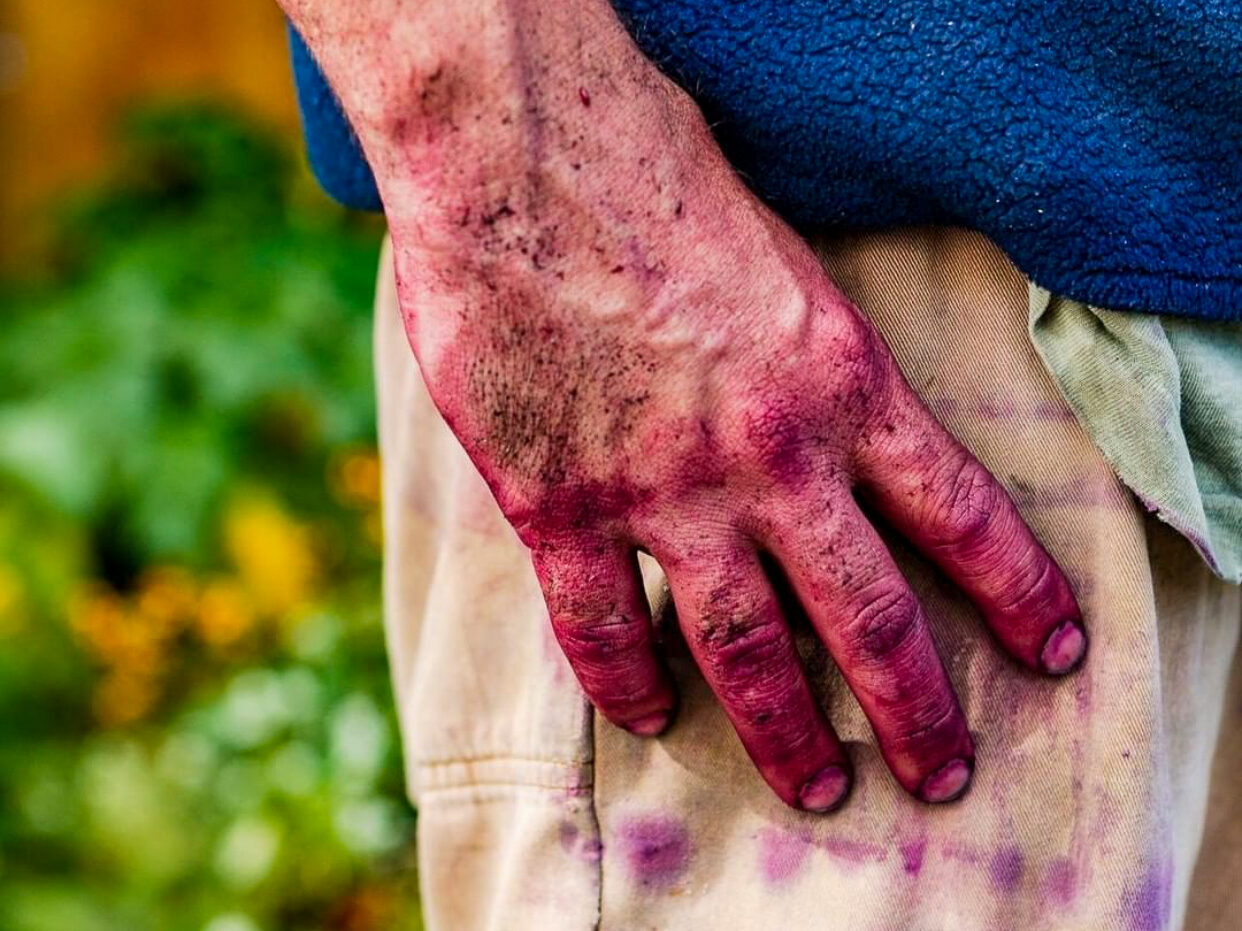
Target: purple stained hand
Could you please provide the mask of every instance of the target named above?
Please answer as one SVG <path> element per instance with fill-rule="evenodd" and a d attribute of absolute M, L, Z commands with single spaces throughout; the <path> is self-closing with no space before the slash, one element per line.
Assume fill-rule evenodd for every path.
<path fill-rule="evenodd" d="M 354 0 L 392 25 L 365 55 L 307 13 L 316 0 L 286 3 L 334 82 L 375 169 L 392 232 L 405 326 L 433 398 L 531 553 L 557 637 L 587 696 L 609 720 L 642 736 L 659 735 L 675 717 L 675 688 L 656 647 L 635 556 L 645 550 L 663 566 L 691 653 L 764 779 L 789 806 L 824 812 L 842 803 L 853 779 L 849 759 L 810 688 L 766 565 L 777 566 L 871 722 L 884 757 L 901 786 L 928 803 L 955 799 L 969 786 L 976 751 L 920 606 L 859 502 L 902 534 L 970 597 L 1003 648 L 1032 670 L 1055 675 L 1074 669 L 1087 649 L 1081 614 L 1063 574 L 1024 524 L 1002 487 L 930 414 L 904 380 L 878 332 L 828 278 L 805 243 L 749 193 L 724 160 L 694 104 L 641 57 L 604 3 L 538 5 L 538 16 L 514 1 L 441 55 L 429 37 L 451 26 L 421 22 L 417 49 L 400 40 L 406 8 L 383 0 Z"/>

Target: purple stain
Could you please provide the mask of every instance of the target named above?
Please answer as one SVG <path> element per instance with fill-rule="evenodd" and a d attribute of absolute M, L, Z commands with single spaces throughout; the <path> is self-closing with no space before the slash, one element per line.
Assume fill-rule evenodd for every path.
<path fill-rule="evenodd" d="M 1004 398 L 986 398 L 979 403 L 978 408 L 979 415 L 987 419 L 1010 420 L 1017 415 L 1017 407 L 1012 399 Z"/>
<path fill-rule="evenodd" d="M 853 864 L 858 864 L 866 862 L 882 862 L 887 858 L 888 852 L 883 846 L 837 837 L 828 837 L 817 842 L 817 846 L 821 847 L 831 856 L 838 860 Z"/>
<path fill-rule="evenodd" d="M 1077 872 L 1073 863 L 1068 857 L 1056 857 L 1049 866 L 1046 879 L 1046 886 L 1048 898 L 1055 904 L 1063 906 L 1069 904 L 1077 894 Z"/>
<path fill-rule="evenodd" d="M 662 888 L 674 885 L 684 874 L 690 861 L 691 847 L 688 830 L 682 821 L 668 816 L 652 815 L 631 820 L 623 826 L 620 832 L 621 843 L 631 875 L 636 882 L 644 886 Z"/>
<path fill-rule="evenodd" d="M 777 886 L 786 884 L 798 874 L 805 864 L 809 848 L 806 839 L 774 828 L 761 830 L 759 837 L 760 847 L 760 870 L 765 880 L 771 885 Z"/>
<path fill-rule="evenodd" d="M 1040 400 L 1035 404 L 1033 413 L 1036 420 L 1051 421 L 1070 421 L 1076 419 L 1072 411 L 1061 401 Z"/>
<path fill-rule="evenodd" d="M 976 865 L 980 863 L 980 856 L 978 850 L 972 846 L 960 843 L 947 842 L 941 845 L 941 855 L 946 859 Z"/>
<path fill-rule="evenodd" d="M 559 825 L 559 839 L 561 847 L 564 851 L 590 863 L 598 862 L 602 853 L 602 846 L 598 839 L 584 834 L 572 822 L 564 821 Z"/>
<path fill-rule="evenodd" d="M 1082 507 L 1095 507 L 1113 509 L 1121 509 L 1129 506 L 1129 497 L 1110 477 L 1079 477 L 1062 482 L 1053 482 L 1036 486 L 1016 481 L 1011 490 L 1015 502 L 1023 509 L 1052 509 Z"/>
<path fill-rule="evenodd" d="M 1012 847 L 997 852 L 991 859 L 989 870 L 992 883 L 994 887 L 1005 892 L 1011 893 L 1017 890 L 1021 882 L 1025 864 L 1025 859 L 1021 851 Z"/>
<path fill-rule="evenodd" d="M 1162 865 L 1152 864 L 1138 885 L 1128 897 L 1127 907 L 1128 915 L 1128 928 L 1132 931 L 1162 931 L 1167 925 L 1170 916 L 1171 906 L 1172 863 L 1167 862 Z"/>
<path fill-rule="evenodd" d="M 796 406 L 784 398 L 772 400 L 752 410 L 747 428 L 748 438 L 756 450 L 760 451 L 769 474 L 784 485 L 794 487 L 804 480 L 811 467 L 805 426 L 797 417 L 789 415 L 789 409 Z"/>
<path fill-rule="evenodd" d="M 578 849 L 578 855 L 585 861 L 589 863 L 598 863 L 602 856 L 603 849 L 602 844 L 598 839 L 590 838 L 584 838 Z"/>
<path fill-rule="evenodd" d="M 898 850 L 900 854 L 904 871 L 909 875 L 918 875 L 921 870 L 926 852 L 927 842 L 925 837 L 915 841 L 898 844 Z"/>

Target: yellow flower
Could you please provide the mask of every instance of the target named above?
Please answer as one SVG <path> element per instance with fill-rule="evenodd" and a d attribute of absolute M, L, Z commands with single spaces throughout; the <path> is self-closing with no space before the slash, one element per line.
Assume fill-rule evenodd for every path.
<path fill-rule="evenodd" d="M 71 601 L 69 614 L 70 626 L 77 638 L 99 662 L 114 669 L 151 676 L 158 674 L 165 667 L 167 639 L 162 628 L 148 619 L 109 587 L 100 583 L 90 583 Z"/>
<path fill-rule="evenodd" d="M 273 500 L 257 497 L 246 497 L 238 500 L 230 507 L 225 519 L 225 547 L 257 609 L 270 615 L 283 615 L 301 607 L 312 595 L 319 569 L 308 528 L 291 518 Z"/>
<path fill-rule="evenodd" d="M 71 599 L 69 605 L 69 621 L 71 629 L 82 644 L 97 655 L 108 651 L 111 643 L 117 638 L 125 609 L 124 602 L 111 588 L 101 583 L 88 582 Z"/>
<path fill-rule="evenodd" d="M 346 505 L 365 508 L 376 504 L 380 501 L 381 481 L 381 467 L 379 457 L 374 450 L 354 450 L 338 458 L 330 469 L 329 484 L 335 496 Z"/>
<path fill-rule="evenodd" d="M 112 671 L 102 678 L 96 686 L 92 700 L 92 706 L 97 719 L 104 725 L 114 727 L 129 724 L 139 719 L 152 709 L 159 696 L 158 684 L 152 677 L 127 671 Z"/>
<path fill-rule="evenodd" d="M 135 598 L 136 610 L 157 637 L 172 637 L 189 622 L 194 614 L 197 595 L 197 587 L 189 572 L 179 567 L 165 566 L 151 569 L 144 573 L 139 583 Z"/>
<path fill-rule="evenodd" d="M 204 587 L 198 606 L 198 613 L 195 619 L 197 632 L 204 642 L 215 647 L 223 647 L 235 643 L 252 628 L 255 620 L 253 607 L 245 590 L 236 580 L 222 578 L 213 581 Z"/>

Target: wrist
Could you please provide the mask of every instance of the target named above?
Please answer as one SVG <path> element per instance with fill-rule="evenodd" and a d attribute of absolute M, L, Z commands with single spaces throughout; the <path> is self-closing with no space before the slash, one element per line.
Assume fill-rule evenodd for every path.
<path fill-rule="evenodd" d="M 612 132 L 616 141 L 626 133 L 643 132 L 644 116 L 668 123 L 667 114 L 653 113 L 684 96 L 639 53 L 606 0 L 555 0 L 338 0 L 330 14 L 323 12 L 323 0 L 282 0 L 335 90 L 369 158 L 388 210 L 448 191 L 471 191 L 495 185 L 506 177 L 552 170 L 559 155 L 571 162 L 578 157 L 566 153 L 586 137 Z"/>

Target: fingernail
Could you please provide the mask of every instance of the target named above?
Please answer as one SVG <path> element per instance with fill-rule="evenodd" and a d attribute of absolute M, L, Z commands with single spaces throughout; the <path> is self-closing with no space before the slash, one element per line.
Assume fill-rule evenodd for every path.
<path fill-rule="evenodd" d="M 839 765 L 829 765 L 820 771 L 803 785 L 799 791 L 798 798 L 800 806 L 809 812 L 822 813 L 835 809 L 843 802 L 849 791 L 851 784 L 850 775 Z"/>
<path fill-rule="evenodd" d="M 1048 637 L 1040 654 L 1040 662 L 1046 672 L 1053 675 L 1063 675 L 1071 671 L 1079 665 L 1086 651 L 1087 639 L 1082 627 L 1076 621 L 1065 621 L 1055 628 Z"/>
<path fill-rule="evenodd" d="M 639 736 L 648 737 L 656 736 L 663 732 L 669 725 L 671 718 L 670 712 L 660 711 L 639 718 L 627 724 L 627 729 L 632 733 Z"/>
<path fill-rule="evenodd" d="M 918 793 L 919 797 L 927 803 L 942 803 L 952 801 L 962 796 L 969 786 L 973 772 L 973 762 L 960 758 L 956 758 L 942 766 L 925 779 Z"/>

